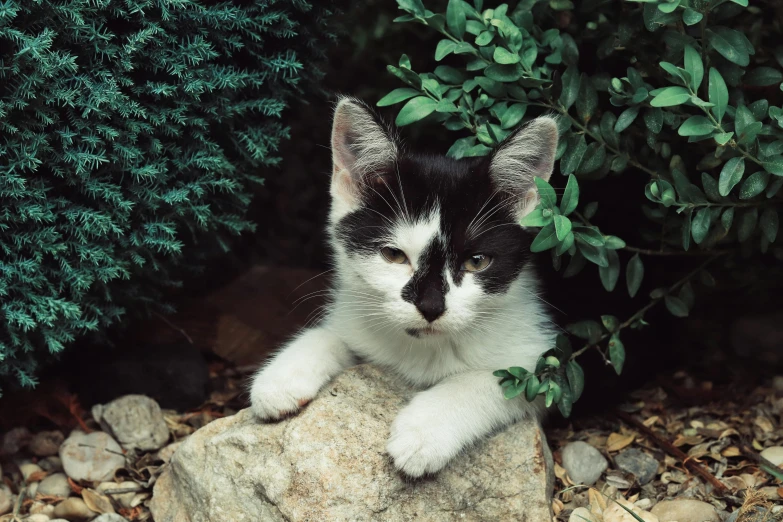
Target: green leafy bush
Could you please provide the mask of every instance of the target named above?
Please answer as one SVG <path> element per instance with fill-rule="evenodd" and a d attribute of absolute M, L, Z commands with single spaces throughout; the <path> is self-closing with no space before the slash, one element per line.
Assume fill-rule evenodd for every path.
<path fill-rule="evenodd" d="M 674 316 L 687 317 L 694 304 L 694 279 L 711 286 L 715 283 L 705 265 L 739 256 L 767 255 L 783 260 L 778 234 L 783 178 L 783 71 L 783 47 L 773 13 L 776 3 L 764 0 L 750 7 L 747 0 L 608 1 L 528 0 L 486 8 L 483 1 L 450 0 L 445 13 L 432 13 L 418 0 L 397 0 L 405 14 L 396 21 L 421 23 L 444 35 L 434 50 L 436 60 L 445 62 L 431 72 L 415 73 L 407 55 L 388 70 L 409 86 L 390 91 L 377 105 L 384 106 L 405 102 L 396 118 L 397 125 L 407 125 L 426 118 L 464 135 L 455 141 L 448 154 L 456 158 L 486 155 L 518 125 L 544 112 L 559 115 L 560 141 L 557 153 L 562 182 L 555 177 L 552 184 L 565 187 L 559 205 L 554 188 L 537 179 L 541 204 L 522 224 L 540 229 L 531 246 L 535 252 L 551 251 L 554 267 L 569 278 L 591 264 L 597 266 L 600 279 L 607 292 L 615 291 L 624 270 L 624 285 L 630 300 L 641 290 L 647 258 L 677 255 L 703 257 L 694 270 L 677 280 L 644 282 L 653 288 L 646 303 L 625 319 L 607 315 L 569 325 L 568 333 L 585 341 L 575 353 L 565 335 L 533 371 L 517 368 L 497 371 L 508 398 L 524 393 L 530 401 L 541 393 L 567 416 L 583 388 L 584 375 L 575 357 L 593 348 L 620 374 L 626 356 L 621 331 L 646 325 L 644 315 L 661 301 Z M 621 200 L 642 208 L 646 219 L 633 225 L 638 246 L 592 224 L 600 205 L 611 209 Z M 628 175 L 641 180 L 635 193 L 615 194 L 608 185 Z M 601 187 L 596 193 L 598 201 L 580 202 L 580 185 L 595 183 Z"/>
<path fill-rule="evenodd" d="M 245 217 L 253 185 L 264 167 L 278 165 L 277 146 L 289 133 L 280 118 L 290 99 L 320 76 L 312 62 L 322 57 L 330 10 L 305 0 L 207 2 L 196 0 L 69 0 L 65 2 L 0 0 L 0 330 L 0 377 L 14 375 L 22 385 L 34 385 L 35 359 L 45 353 L 57 353 L 82 333 L 101 330 L 120 319 L 126 311 L 159 305 L 161 287 L 175 285 L 181 272 L 217 245 L 227 248 L 227 238 L 254 227 Z"/>

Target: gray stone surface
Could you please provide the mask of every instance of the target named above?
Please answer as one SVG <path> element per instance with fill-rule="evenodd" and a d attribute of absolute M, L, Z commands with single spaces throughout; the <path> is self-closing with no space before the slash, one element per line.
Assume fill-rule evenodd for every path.
<path fill-rule="evenodd" d="M 585 442 L 581 441 L 576 441 L 568 444 L 564 447 L 561 453 L 563 466 L 566 470 L 572 482 L 583 485 L 593 485 L 601 476 L 608 466 L 607 460 L 597 449 Z"/>
<path fill-rule="evenodd" d="M 390 424 L 411 394 L 408 388 L 371 366 L 363 365 L 346 371 L 323 390 L 313 402 L 297 416 L 277 423 L 260 424 L 248 409 L 209 424 L 189 437 L 178 449 L 154 488 L 151 510 L 156 522 L 285 522 L 337 520 L 394 522 L 418 519 L 436 522 L 449 520 L 542 522 L 551 520 L 552 459 L 542 432 L 535 423 L 521 422 L 473 447 L 434 477 L 413 481 L 397 474 L 385 450 Z"/>
<path fill-rule="evenodd" d="M 656 475 L 658 467 L 658 461 L 654 458 L 646 453 L 636 448 L 631 448 L 620 453 L 614 459 L 615 463 L 619 469 L 632 474 L 636 477 L 640 485 L 644 485 L 650 482 Z"/>
<path fill-rule="evenodd" d="M 74 480 L 107 481 L 112 479 L 116 470 L 125 466 L 125 458 L 122 453 L 122 449 L 112 437 L 103 432 L 97 432 L 86 434 L 79 430 L 74 430 L 60 448 L 60 457 L 65 473 Z"/>
<path fill-rule="evenodd" d="M 105 405 L 97 405 L 92 408 L 93 417 L 103 426 L 104 430 L 113 435 L 116 440 L 127 450 L 131 451 L 136 450 L 148 451 L 160 449 L 169 440 L 169 432 L 160 407 L 156 401 L 144 395 L 125 395 Z"/>
<path fill-rule="evenodd" d="M 660 522 L 721 522 L 720 516 L 712 505 L 705 502 L 693 499 L 662 500 L 652 508 L 651 512 L 658 517 Z"/>

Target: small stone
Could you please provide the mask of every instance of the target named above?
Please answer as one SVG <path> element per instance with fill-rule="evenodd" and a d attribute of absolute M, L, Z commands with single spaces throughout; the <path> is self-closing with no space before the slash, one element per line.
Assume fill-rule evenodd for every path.
<path fill-rule="evenodd" d="M 169 440 L 169 431 L 159 405 L 155 400 L 143 395 L 126 395 L 115 400 L 104 406 L 96 405 L 92 411 L 94 416 L 107 432 L 111 433 L 124 448 L 129 451 L 136 450 L 148 451 L 160 449 Z"/>
<path fill-rule="evenodd" d="M 632 504 L 623 498 L 619 497 L 615 500 L 607 500 L 607 508 L 603 513 L 603 522 L 639 522 L 636 518 L 624 508 L 631 510 L 637 516 L 645 522 L 663 522 L 654 514 L 644 510 Z"/>
<path fill-rule="evenodd" d="M 39 473 L 43 471 L 39 465 L 31 463 L 24 463 L 19 466 L 20 471 L 25 481 L 32 475 L 36 473 Z"/>
<path fill-rule="evenodd" d="M 721 522 L 720 517 L 715 508 L 711 505 L 705 502 L 693 499 L 662 500 L 652 508 L 651 512 L 656 515 L 661 522 Z"/>
<path fill-rule="evenodd" d="M 777 466 L 783 465 L 783 447 L 779 446 L 773 446 L 765 449 L 761 452 L 761 456 Z"/>
<path fill-rule="evenodd" d="M 783 391 L 783 375 L 779 375 L 781 376 L 775 376 L 773 379 L 773 387 L 778 391 Z"/>
<path fill-rule="evenodd" d="M 38 493 L 42 495 L 66 498 L 70 496 L 72 491 L 67 476 L 63 473 L 55 473 L 45 478 L 40 484 L 38 488 Z"/>
<path fill-rule="evenodd" d="M 23 519 L 22 518 L 23 522 L 48 522 L 50 521 L 50 517 L 45 514 L 41 513 L 37 513 L 39 514 L 32 514 L 27 517 Z"/>
<path fill-rule="evenodd" d="M 27 485 L 26 492 L 26 497 L 29 498 L 35 498 L 40 483 L 36 481 Z"/>
<path fill-rule="evenodd" d="M 600 522 L 593 513 L 590 512 L 587 508 L 583 507 L 578 507 L 573 511 L 569 517 L 568 522 Z"/>
<path fill-rule="evenodd" d="M 39 460 L 38 464 L 44 471 L 51 472 L 55 472 L 62 471 L 62 462 L 59 456 L 52 456 Z"/>
<path fill-rule="evenodd" d="M 116 490 L 132 490 L 127 493 L 118 493 L 107 495 L 120 503 L 123 507 L 128 508 L 132 507 L 131 502 L 138 491 L 133 491 L 139 489 L 137 483 L 129 481 L 120 483 L 112 482 L 106 482 L 102 483 L 96 488 L 99 493 L 103 494 L 107 491 Z"/>
<path fill-rule="evenodd" d="M 125 518 L 120 515 L 112 513 L 106 513 L 93 520 L 93 522 L 128 522 L 126 518 Z"/>
<path fill-rule="evenodd" d="M 59 431 L 46 431 L 40 432 L 33 436 L 28 445 L 28 448 L 31 453 L 39 457 L 49 457 L 57 454 L 61 445 L 64 441 L 64 435 Z"/>
<path fill-rule="evenodd" d="M 0 516 L 10 512 L 13 507 L 15 501 L 15 497 L 9 488 L 5 484 L 0 484 Z"/>
<path fill-rule="evenodd" d="M 69 497 L 56 506 L 53 515 L 59 518 L 64 518 L 70 521 L 90 520 L 98 514 L 91 510 L 90 510 L 82 499 L 78 497 Z"/>
<path fill-rule="evenodd" d="M 19 453 L 27 444 L 31 436 L 29 430 L 23 427 L 15 428 L 9 431 L 4 435 L 0 449 L 0 453 L 3 453 L 7 455 L 13 455 Z"/>
<path fill-rule="evenodd" d="M 779 492 L 779 488 L 775 486 L 767 486 L 759 489 L 759 492 L 768 500 L 776 501 L 781 499 Z"/>
<path fill-rule="evenodd" d="M 102 432 L 95 432 L 88 435 L 79 430 L 74 430 L 60 448 L 60 457 L 66 474 L 74 480 L 105 481 L 112 479 L 116 471 L 125 465 L 125 459 L 122 453 L 122 449 L 116 441 L 107 434 Z"/>
<path fill-rule="evenodd" d="M 29 510 L 30 514 L 43 514 L 49 517 L 53 515 L 54 509 L 54 505 L 48 504 L 38 501 L 34 501 L 31 506 Z"/>
<path fill-rule="evenodd" d="M 626 472 L 633 474 L 637 479 L 640 485 L 644 485 L 648 483 L 655 477 L 658 467 L 658 461 L 646 453 L 636 448 L 632 448 L 622 452 L 615 457 L 614 461 L 618 468 Z"/>
<path fill-rule="evenodd" d="M 184 440 L 184 439 L 173 443 L 166 446 L 157 452 L 156 456 L 157 458 L 167 464 L 170 461 L 171 457 Z"/>
<path fill-rule="evenodd" d="M 583 441 L 576 441 L 570 443 L 563 448 L 562 453 L 562 463 L 567 472 L 570 479 L 573 483 L 590 486 L 594 484 L 600 478 L 602 473 L 608 468 L 608 462 L 604 457 L 597 449 Z"/>

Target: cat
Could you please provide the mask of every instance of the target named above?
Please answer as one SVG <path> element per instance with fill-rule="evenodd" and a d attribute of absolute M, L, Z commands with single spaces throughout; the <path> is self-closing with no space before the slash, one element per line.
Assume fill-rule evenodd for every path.
<path fill-rule="evenodd" d="M 384 124 L 370 108 L 355 98 L 343 97 L 335 108 L 332 133 L 331 208 L 327 227 L 334 254 L 335 282 L 328 313 L 318 326 L 303 330 L 254 375 L 250 391 L 251 409 L 258 418 L 271 421 L 297 412 L 342 370 L 362 360 L 392 371 L 420 390 L 392 423 L 387 450 L 396 468 L 410 478 L 438 472 L 467 447 L 496 430 L 522 419 L 538 422 L 544 407 L 521 396 L 507 401 L 493 371 L 517 365 L 532 371 L 540 355 L 553 347 L 556 334 L 542 300 L 538 297 L 539 285 L 531 263 L 531 234 L 518 222 L 539 203 L 533 178 L 550 179 L 558 140 L 556 120 L 541 115 L 509 135 L 489 156 L 456 160 L 443 156 L 418 154 L 404 149 L 393 129 Z"/>

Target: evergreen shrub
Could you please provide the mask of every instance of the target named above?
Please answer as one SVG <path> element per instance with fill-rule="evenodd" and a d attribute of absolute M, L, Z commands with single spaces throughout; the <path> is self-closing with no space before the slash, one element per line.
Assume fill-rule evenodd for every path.
<path fill-rule="evenodd" d="M 254 185 L 260 183 L 263 169 L 280 163 L 276 151 L 289 132 L 281 118 L 288 103 L 319 78 L 317 63 L 328 41 L 332 3 L 307 0 L 210 1 L 202 0 L 0 0 L 0 327 L 0 378 L 11 376 L 24 386 L 34 385 L 36 361 L 47 353 L 57 353 L 83 333 L 103 331 L 129 312 L 161 306 L 161 289 L 176 284 L 180 275 L 217 246 L 228 248 L 230 236 L 254 229 L 245 216 Z"/>

